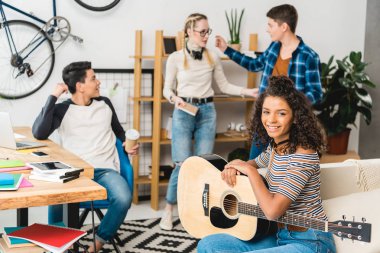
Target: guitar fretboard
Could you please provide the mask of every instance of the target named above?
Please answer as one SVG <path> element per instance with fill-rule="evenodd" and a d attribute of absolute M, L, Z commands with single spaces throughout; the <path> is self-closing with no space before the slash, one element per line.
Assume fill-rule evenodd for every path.
<path fill-rule="evenodd" d="M 284 215 L 275 220 L 275 221 L 287 224 L 299 226 L 309 228 L 316 229 L 314 230 L 326 231 L 326 225 L 328 222 L 324 220 L 321 220 L 313 218 L 306 217 L 301 215 L 295 214 L 288 212 L 287 211 Z M 248 204 L 248 203 L 239 202 L 238 205 L 238 212 L 242 214 L 253 216 L 263 219 L 268 220 L 265 215 L 261 208 L 257 205 Z"/>

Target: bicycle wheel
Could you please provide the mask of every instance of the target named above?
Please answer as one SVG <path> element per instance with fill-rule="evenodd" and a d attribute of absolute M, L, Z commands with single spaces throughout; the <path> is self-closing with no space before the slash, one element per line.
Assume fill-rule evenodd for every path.
<path fill-rule="evenodd" d="M 43 86 L 51 75 L 55 60 L 54 48 L 52 43 L 47 37 L 45 33 L 37 25 L 23 20 L 13 20 L 5 23 L 1 26 L 0 33 L 0 97 L 11 99 L 16 99 L 25 97 L 35 92 Z M 8 24 L 18 56 L 11 52 L 5 27 Z"/>
<path fill-rule="evenodd" d="M 93 11 L 105 11 L 111 9 L 115 6 L 121 1 L 119 0 L 75 0 L 78 4 L 87 9 Z"/>

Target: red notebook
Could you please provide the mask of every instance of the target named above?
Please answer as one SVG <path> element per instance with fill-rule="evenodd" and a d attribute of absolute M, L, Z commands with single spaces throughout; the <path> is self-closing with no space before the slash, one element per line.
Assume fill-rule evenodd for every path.
<path fill-rule="evenodd" d="M 77 240 L 87 234 L 85 231 L 69 228 L 35 223 L 32 225 L 8 234 L 9 237 L 13 237 L 18 238 L 25 239 L 34 243 L 50 251 L 55 253 L 59 253 L 64 251 L 68 248 Z"/>

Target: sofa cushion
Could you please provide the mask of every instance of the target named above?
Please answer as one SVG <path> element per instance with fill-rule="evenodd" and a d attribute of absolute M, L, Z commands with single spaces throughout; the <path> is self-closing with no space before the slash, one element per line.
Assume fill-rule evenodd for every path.
<path fill-rule="evenodd" d="M 330 221 L 341 220 L 343 215 L 346 215 L 347 220 L 352 220 L 353 215 L 357 222 L 361 221 L 362 217 L 366 218 L 366 222 L 372 224 L 371 243 L 365 243 L 357 241 L 352 242 L 351 240 L 347 239 L 342 241 L 339 237 L 335 236 L 334 237 L 338 253 L 342 252 L 347 253 L 354 253 L 358 252 L 363 253 L 379 253 L 380 251 L 380 188 L 372 191 L 356 193 L 325 200 L 323 201 L 323 205 Z"/>
<path fill-rule="evenodd" d="M 380 159 L 374 159 L 354 160 L 351 159 L 344 162 L 351 162 L 355 164 L 356 164 L 357 169 L 356 173 L 357 181 L 358 185 L 362 192 L 363 191 L 370 191 L 375 189 L 380 188 Z"/>

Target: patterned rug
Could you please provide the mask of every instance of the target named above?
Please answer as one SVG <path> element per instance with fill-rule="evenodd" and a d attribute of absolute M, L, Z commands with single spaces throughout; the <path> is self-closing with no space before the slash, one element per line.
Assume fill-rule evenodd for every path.
<path fill-rule="evenodd" d="M 119 246 L 121 251 L 127 253 L 149 253 L 147 252 L 156 253 L 160 252 L 169 253 L 175 253 L 179 252 L 184 253 L 195 253 L 198 240 L 194 238 L 185 231 L 178 218 L 175 218 L 173 224 L 173 230 L 169 231 L 161 230 L 159 224 L 160 219 L 154 219 L 130 221 L 124 222 L 118 231 L 119 236 L 124 245 L 123 247 Z M 79 241 L 85 245 L 90 245 L 92 236 L 91 231 L 91 226 L 86 224 L 82 229 L 87 230 L 89 234 Z M 110 252 L 116 252 L 111 244 L 106 244 L 101 252 L 107 253 Z"/>

